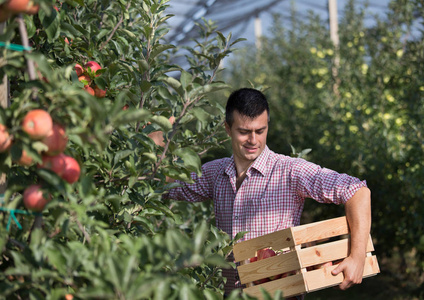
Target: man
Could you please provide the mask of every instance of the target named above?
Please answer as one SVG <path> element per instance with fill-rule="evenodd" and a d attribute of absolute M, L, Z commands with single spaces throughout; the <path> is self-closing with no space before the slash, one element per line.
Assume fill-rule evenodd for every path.
<path fill-rule="evenodd" d="M 371 221 L 370 192 L 365 182 L 353 177 L 330 170 L 298 158 L 292 158 L 272 152 L 266 145 L 269 119 L 269 108 L 265 96 L 255 89 L 243 88 L 232 93 L 227 102 L 225 128 L 231 139 L 233 154 L 231 158 L 218 159 L 202 165 L 202 177 L 193 176 L 195 183 L 191 184 L 182 183 L 182 186 L 171 190 L 167 196 L 172 199 L 194 202 L 213 199 L 217 227 L 234 237 L 238 232 L 248 231 L 243 240 L 247 240 L 278 230 L 299 225 L 305 198 L 311 198 L 323 203 L 345 204 L 346 214 L 351 232 L 351 253 L 333 272 L 333 276 L 343 271 L 345 280 L 338 286 L 343 290 L 361 282 L 366 254 L 366 245 L 369 237 Z M 240 286 L 236 270 L 222 270 L 227 280 L 225 288 L 226 293 Z"/>

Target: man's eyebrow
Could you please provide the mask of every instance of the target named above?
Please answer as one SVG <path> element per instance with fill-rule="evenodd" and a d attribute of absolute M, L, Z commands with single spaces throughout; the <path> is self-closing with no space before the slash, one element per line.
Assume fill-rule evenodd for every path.
<path fill-rule="evenodd" d="M 264 130 L 268 127 L 266 126 L 262 127 L 254 130 L 252 129 L 247 129 L 242 127 L 238 127 L 237 130 L 242 131 L 247 131 L 251 132 L 252 131 L 257 131 Z"/>

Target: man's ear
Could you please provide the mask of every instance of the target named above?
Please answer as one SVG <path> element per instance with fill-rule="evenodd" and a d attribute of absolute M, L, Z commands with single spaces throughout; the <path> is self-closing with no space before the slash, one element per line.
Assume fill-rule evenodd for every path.
<path fill-rule="evenodd" d="M 230 126 L 226 121 L 225 123 L 225 129 L 229 137 L 230 136 L 231 138 L 231 130 Z"/>

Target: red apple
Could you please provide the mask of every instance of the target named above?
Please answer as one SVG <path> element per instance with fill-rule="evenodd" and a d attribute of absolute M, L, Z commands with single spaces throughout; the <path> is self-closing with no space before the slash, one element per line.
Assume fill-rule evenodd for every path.
<path fill-rule="evenodd" d="M 94 89 L 95 96 L 99 98 L 104 98 L 106 95 L 106 91 L 99 88 L 100 87 L 95 86 Z"/>
<path fill-rule="evenodd" d="M 97 74 L 96 73 L 97 71 L 102 69 L 102 68 L 97 62 L 93 61 L 90 61 L 85 64 L 85 68 L 90 69 L 91 69 L 91 71 L 95 74 L 96 74 L 96 77 L 100 76 L 100 74 Z"/>
<path fill-rule="evenodd" d="M 84 74 L 78 77 L 79 82 L 80 81 L 85 85 L 90 85 L 92 81 L 92 79 L 90 78 L 91 77 L 85 74 Z"/>
<path fill-rule="evenodd" d="M 26 11 L 29 6 L 29 0 L 9 0 L 4 3 L 4 9 L 10 12 L 15 14 L 19 13 L 23 13 L 26 12 Z"/>
<path fill-rule="evenodd" d="M 33 1 L 29 1 L 27 8 L 25 12 L 26 14 L 31 15 L 37 14 L 39 10 L 39 5 L 33 3 Z"/>
<path fill-rule="evenodd" d="M 52 171 L 58 175 L 61 176 L 65 171 L 65 161 L 62 155 L 50 156 L 46 155 L 42 157 L 42 164 L 38 164 L 38 168 L 44 168 Z"/>
<path fill-rule="evenodd" d="M 30 186 L 26 188 L 23 194 L 23 199 L 24 205 L 28 210 L 36 212 L 39 212 L 43 210 L 46 204 L 50 201 L 50 197 L 46 198 L 43 195 L 43 193 L 41 189 L 41 186 L 36 184 Z"/>
<path fill-rule="evenodd" d="M 128 110 L 129 106 L 128 104 L 125 104 L 122 109 L 123 110 Z"/>
<path fill-rule="evenodd" d="M 89 85 L 85 85 L 84 88 L 90 95 L 95 96 L 95 92 Z"/>
<path fill-rule="evenodd" d="M 53 122 L 51 117 L 49 113 L 41 109 L 34 109 L 26 114 L 23 120 L 22 125 L 22 129 L 32 138 L 30 139 L 39 140 L 43 138 L 49 134 L 53 126 Z"/>
<path fill-rule="evenodd" d="M 71 184 L 75 182 L 79 179 L 80 173 L 80 167 L 78 163 L 73 157 L 65 155 L 66 154 L 59 154 L 64 158 L 65 164 L 65 169 L 62 175 L 61 176 L 64 180 Z"/>
<path fill-rule="evenodd" d="M 264 259 L 271 257 L 276 255 L 276 254 L 272 249 L 266 248 L 264 249 L 258 250 L 257 253 L 258 261 Z"/>
<path fill-rule="evenodd" d="M 25 150 L 22 150 L 22 153 L 20 158 L 17 162 L 19 165 L 24 166 L 31 166 L 33 164 L 33 160 L 32 157 L 29 156 Z"/>
<path fill-rule="evenodd" d="M 83 67 L 79 64 L 75 64 L 75 67 L 74 67 L 78 77 L 82 75 L 84 72 L 84 71 Z"/>
<path fill-rule="evenodd" d="M 12 143 L 12 139 L 9 134 L 6 127 L 2 124 L 0 124 L 0 152 L 4 152 L 8 150 Z"/>
<path fill-rule="evenodd" d="M 50 133 L 45 137 L 41 140 L 46 146 L 47 144 L 48 149 L 45 154 L 52 156 L 56 155 L 63 152 L 66 148 L 68 140 L 64 127 L 58 124 L 53 124 L 53 127 Z"/>

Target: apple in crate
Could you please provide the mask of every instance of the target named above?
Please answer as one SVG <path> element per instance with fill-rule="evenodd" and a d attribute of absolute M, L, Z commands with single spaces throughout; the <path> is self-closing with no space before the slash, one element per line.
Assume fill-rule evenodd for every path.
<path fill-rule="evenodd" d="M 266 248 L 265 249 L 261 249 L 257 251 L 257 256 L 252 258 L 250 258 L 250 262 L 253 262 L 268 258 L 276 255 L 276 254 L 272 249 Z M 253 282 L 255 284 L 261 284 L 277 278 L 271 279 L 272 278 L 277 276 L 272 276 L 272 277 L 260 279 Z M 279 276 L 281 275 L 276 275 Z"/>

